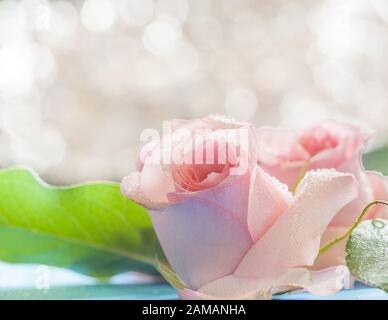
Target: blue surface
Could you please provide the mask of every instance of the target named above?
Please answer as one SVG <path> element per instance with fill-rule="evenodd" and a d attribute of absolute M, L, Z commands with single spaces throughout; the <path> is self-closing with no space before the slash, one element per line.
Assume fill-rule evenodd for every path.
<path fill-rule="evenodd" d="M 339 292 L 334 296 L 322 297 L 316 296 L 306 293 L 295 293 L 285 294 L 277 296 L 273 296 L 275 300 L 388 300 L 388 294 L 382 290 L 377 289 L 368 287 L 361 285 L 357 285 L 357 287 L 353 289 L 349 290 L 343 290 Z"/>
<path fill-rule="evenodd" d="M 0 289 L 0 299 L 5 299 L 9 300 L 16 299 L 78 299 L 129 300 L 176 300 L 178 297 L 174 289 L 166 284 L 155 283 L 153 284 L 136 284 L 128 285 L 118 284 L 69 286 L 55 287 L 45 291 L 31 288 L 25 289 L 21 288 L 17 289 Z M 334 296 L 324 297 L 315 296 L 307 293 L 291 293 L 274 296 L 274 300 L 388 300 L 388 294 L 381 290 L 359 285 L 354 289 L 341 291 Z"/>
<path fill-rule="evenodd" d="M 0 299 L 73 299 L 142 300 L 165 300 L 178 299 L 176 292 L 173 288 L 164 283 L 151 283 L 152 279 L 136 274 L 127 273 L 113 277 L 107 282 L 99 282 L 95 279 L 80 275 L 71 271 L 58 268 L 44 266 L 18 265 L 0 263 Z M 355 288 L 351 290 L 345 290 L 340 292 L 333 296 L 327 297 L 320 297 L 305 293 L 292 293 L 274 296 L 274 300 L 388 300 L 388 294 L 381 290 L 367 287 L 357 282 Z"/>

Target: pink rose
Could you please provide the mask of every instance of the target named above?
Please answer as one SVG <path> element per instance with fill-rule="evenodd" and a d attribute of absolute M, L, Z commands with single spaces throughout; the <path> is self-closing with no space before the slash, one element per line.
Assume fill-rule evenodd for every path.
<path fill-rule="evenodd" d="M 367 204 L 377 199 L 381 200 L 388 199 L 387 183 L 381 174 L 373 172 L 366 172 L 362 166 L 362 152 L 365 148 L 368 136 L 358 128 L 333 121 L 327 121 L 300 133 L 284 129 L 262 128 L 257 129 L 258 148 L 257 157 L 259 165 L 267 172 L 289 186 L 292 191 L 306 172 L 323 168 L 333 168 L 340 172 L 347 173 L 354 175 L 358 182 L 358 197 L 337 213 L 322 237 L 323 244 L 345 233 L 358 217 Z M 335 265 L 344 264 L 344 250 L 346 242 L 345 240 L 317 259 L 314 268 L 321 268 Z M 371 219 L 381 214 L 386 209 L 382 206 L 375 206 L 364 219 Z"/>
<path fill-rule="evenodd" d="M 290 194 L 287 187 L 269 175 L 256 162 L 257 144 L 255 130 L 248 124 L 242 124 L 209 117 L 201 120 L 172 122 L 172 131 L 160 140 L 151 141 L 143 147 L 139 163 L 139 171 L 132 174 L 122 180 L 122 190 L 125 195 L 148 208 L 154 227 L 163 249 L 173 269 L 187 287 L 178 292 L 183 299 L 208 299 L 269 298 L 275 293 L 300 288 L 319 295 L 330 295 L 341 289 L 349 275 L 346 267 L 335 267 L 319 271 L 311 271 L 307 267 L 312 265 L 318 254 L 321 235 L 337 212 L 357 196 L 357 183 L 353 175 L 332 170 L 312 171 L 305 175 L 294 194 Z M 191 160 L 198 155 L 208 155 L 210 145 L 214 145 L 214 163 L 166 163 L 161 160 L 172 152 Z M 187 136 L 180 132 L 191 132 Z"/>

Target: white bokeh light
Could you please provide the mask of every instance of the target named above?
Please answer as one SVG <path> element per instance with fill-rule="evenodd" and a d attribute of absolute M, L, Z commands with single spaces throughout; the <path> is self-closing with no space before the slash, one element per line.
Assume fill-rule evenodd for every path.
<path fill-rule="evenodd" d="M 78 27 L 78 13 L 73 4 L 65 1 L 56 1 L 50 4 L 48 8 L 47 17 L 46 16 L 47 21 L 40 24 L 37 20 L 38 25 L 35 26 L 36 31 L 38 36 L 41 40 L 54 48 L 62 50 L 67 50 L 71 49 L 76 39 L 76 35 Z"/>
<path fill-rule="evenodd" d="M 177 81 L 184 79 L 186 79 L 194 74 L 197 70 L 199 66 L 200 61 L 199 60 L 199 56 L 197 50 L 190 43 L 184 42 L 180 42 L 177 47 L 173 54 L 168 56 L 166 61 L 173 76 L 177 77 Z"/>
<path fill-rule="evenodd" d="M 225 109 L 227 114 L 232 117 L 241 120 L 247 121 L 252 120 L 256 112 L 258 105 L 257 98 L 254 92 L 248 88 L 242 87 L 238 87 L 231 90 L 227 95 L 225 101 Z"/>
<path fill-rule="evenodd" d="M 281 102 L 280 107 L 280 111 L 281 115 L 282 123 L 294 128 L 300 129 L 323 120 L 330 118 L 336 118 L 337 114 L 334 113 L 332 108 L 325 102 L 314 97 L 311 97 L 302 93 L 296 92 L 291 92 L 285 96 Z M 331 108 L 331 114 L 329 111 Z"/>
<path fill-rule="evenodd" d="M 153 0 L 122 0 L 118 2 L 119 12 L 124 22 L 130 26 L 141 26 L 147 23 L 152 19 L 154 11 L 154 4 Z"/>
<path fill-rule="evenodd" d="M 10 104 L 3 108 L 3 113 L 2 111 L 1 118 L 0 127 L 8 136 L 16 138 L 28 137 L 32 133 L 39 129 L 42 123 L 42 115 L 41 108 L 35 104 Z"/>
<path fill-rule="evenodd" d="M 21 9 L 24 13 L 24 14 L 28 27 L 34 30 L 46 30 L 50 28 L 50 24 L 52 17 L 52 8 L 50 4 L 50 1 L 46 0 L 24 0 L 20 2 Z"/>
<path fill-rule="evenodd" d="M 143 43 L 146 50 L 155 55 L 159 56 L 168 55 L 174 50 L 181 35 L 181 31 L 179 23 L 175 19 L 168 17 L 162 17 L 156 19 L 150 24 L 146 27 L 143 36 Z"/>
<path fill-rule="evenodd" d="M 296 71 L 293 65 L 289 62 L 282 59 L 278 57 L 271 57 L 258 61 L 256 70 L 255 75 L 255 81 L 264 92 L 274 93 L 281 92 L 289 87 L 297 81 L 293 78 L 293 74 L 297 72 Z"/>
<path fill-rule="evenodd" d="M 368 33 L 366 29 L 367 21 L 360 16 L 360 12 L 368 8 L 366 1 L 349 1 L 343 2 L 333 1 L 323 2 L 321 7 L 315 13 L 310 16 L 309 23 L 311 30 L 316 36 L 317 45 L 322 54 L 337 59 L 345 59 L 354 54 L 363 52 L 365 50 L 368 37 Z"/>
<path fill-rule="evenodd" d="M 116 20 L 118 15 L 115 5 L 113 1 L 105 0 L 86 0 L 83 5 L 81 11 L 81 17 L 83 25 L 90 31 L 101 32 L 109 30 L 112 27 Z"/>
<path fill-rule="evenodd" d="M 253 44 L 258 42 L 264 37 L 265 33 L 265 25 L 261 17 L 257 14 L 249 12 L 244 12 L 236 17 L 233 22 L 233 26 L 232 31 L 234 39 L 238 42 L 242 43 Z"/>
<path fill-rule="evenodd" d="M 203 50 L 216 50 L 222 42 L 223 31 L 221 23 L 215 19 L 210 17 L 201 17 L 194 20 L 190 22 L 190 34 L 193 40 L 197 46 Z"/>
<path fill-rule="evenodd" d="M 378 144 L 387 144 L 388 96 L 385 91 L 388 81 L 388 64 L 384 63 L 388 50 L 388 5 L 385 0 L 303 0 L 296 2 L 279 1 L 139 0 L 80 0 L 76 1 L 54 0 L 2 0 L 0 6 L 0 160 L 2 166 L 21 162 L 44 169 L 45 176 L 60 182 L 70 182 L 96 178 L 119 179 L 131 169 L 132 161 L 136 156 L 139 132 L 145 127 L 156 127 L 165 119 L 203 117 L 210 113 L 227 113 L 233 117 L 251 122 L 256 126 L 273 125 L 303 127 L 324 119 L 351 120 L 370 126 L 378 132 Z M 56 161 L 46 161 L 38 155 L 43 155 L 47 126 L 61 135 L 66 145 L 66 158 Z"/>
<path fill-rule="evenodd" d="M 26 30 L 26 18 L 20 5 L 20 4 L 14 1 L 7 0 L 5 1 L 0 1 L 0 44 L 4 41 L 13 41 L 22 40 L 27 37 Z"/>
<path fill-rule="evenodd" d="M 385 0 L 372 0 L 374 1 L 370 1 L 370 3 L 374 9 L 377 16 L 381 19 L 386 23 L 388 23 L 388 2 Z"/>
<path fill-rule="evenodd" d="M 12 151 L 15 159 L 17 163 L 35 168 L 38 172 L 47 170 L 47 168 L 57 165 L 64 159 L 66 147 L 65 146 L 65 142 L 61 133 L 55 128 L 51 126 L 42 126 L 37 130 L 29 133 L 29 135 L 22 138 L 13 138 Z"/>
<path fill-rule="evenodd" d="M 156 14 L 160 16 L 165 16 L 163 15 L 171 16 L 178 20 L 178 21 L 183 22 L 186 20 L 188 14 L 189 8 L 188 2 L 185 0 L 157 0 L 156 3 Z"/>
<path fill-rule="evenodd" d="M 21 95 L 26 94 L 32 90 L 34 84 L 33 63 L 32 58 L 30 53 L 32 49 L 30 46 L 23 44 L 15 44 L 13 45 L 7 46 L 0 48 L 0 93 L 9 96 Z"/>
<path fill-rule="evenodd" d="M 53 54 L 48 47 L 42 46 L 37 45 L 33 53 L 33 70 L 34 76 L 38 83 L 43 87 L 47 86 L 51 84 L 55 78 L 57 69 L 55 58 Z"/>

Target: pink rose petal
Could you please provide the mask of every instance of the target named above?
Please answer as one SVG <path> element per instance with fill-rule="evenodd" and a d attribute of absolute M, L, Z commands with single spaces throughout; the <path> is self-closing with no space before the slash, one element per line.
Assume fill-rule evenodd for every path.
<path fill-rule="evenodd" d="M 249 196 L 249 206 L 247 219 L 248 227 L 254 241 L 257 241 L 289 207 L 293 200 L 292 196 L 288 191 L 287 187 L 265 173 L 261 168 L 257 168 L 253 174 Z"/>
<path fill-rule="evenodd" d="M 373 200 L 383 200 L 388 201 L 388 178 L 383 176 L 381 173 L 376 172 L 372 172 L 368 171 L 370 172 L 366 172 L 367 177 L 369 181 L 371 188 L 373 191 Z M 388 219 L 388 207 L 384 205 L 377 205 L 370 209 L 369 219 L 378 218 Z"/>
<path fill-rule="evenodd" d="M 234 275 L 257 278 L 269 277 L 283 272 L 289 268 L 300 266 L 312 265 L 318 253 L 320 242 L 320 237 L 331 220 L 339 210 L 357 196 L 357 183 L 352 175 L 340 173 L 330 170 L 321 170 L 308 173 L 302 181 L 296 191 L 296 198 L 294 204 L 279 218 L 268 232 L 249 250 L 236 270 Z"/>
<path fill-rule="evenodd" d="M 131 199 L 138 203 L 150 208 L 157 208 L 165 206 L 168 201 L 166 195 L 174 190 L 174 185 L 171 179 L 163 170 L 162 166 L 157 164 L 145 164 L 141 173 L 139 172 L 135 172 L 124 178 L 121 184 L 122 193 Z"/>
<path fill-rule="evenodd" d="M 313 269 L 316 270 L 327 268 L 334 265 L 339 265 L 346 264 L 344 255 L 346 244 L 346 238 L 332 247 L 327 251 L 318 257 L 314 262 Z M 330 226 L 325 230 L 321 240 L 321 245 L 324 245 L 330 241 L 344 234 L 348 231 L 350 227 Z"/>
<path fill-rule="evenodd" d="M 264 300 L 271 299 L 274 294 L 296 290 L 307 291 L 313 294 L 321 296 L 327 296 L 332 295 L 344 288 L 348 288 L 351 282 L 349 270 L 344 266 L 337 266 L 328 269 L 317 271 L 313 271 L 303 268 L 296 268 L 290 269 L 283 273 L 273 277 L 258 279 L 249 278 L 230 275 L 214 281 L 201 288 L 197 291 L 186 289 L 181 290 L 179 294 L 182 299 L 195 300 L 218 299 L 257 299 Z"/>
<path fill-rule="evenodd" d="M 365 173 L 361 172 L 358 181 L 358 194 L 357 198 L 348 204 L 342 209 L 340 210 L 330 224 L 330 226 L 348 226 L 350 227 L 361 214 L 363 210 L 368 204 L 374 200 L 373 190 L 370 186 L 368 179 Z M 374 209 L 373 207 L 367 214 L 364 219 L 368 219 L 372 217 Z"/>
<path fill-rule="evenodd" d="M 197 289 L 209 282 L 233 272 L 245 253 L 252 244 L 249 232 L 241 225 L 240 221 L 220 208 L 209 203 L 196 199 L 191 199 L 174 204 L 161 211 L 151 211 L 150 214 L 155 230 L 166 255 L 173 269 L 190 288 Z"/>
<path fill-rule="evenodd" d="M 211 206 L 216 207 L 225 214 L 229 214 L 240 221 L 241 225 L 245 226 L 247 225 L 246 221 L 248 202 L 250 178 L 249 173 L 241 176 L 230 176 L 215 187 L 201 191 L 193 192 L 176 192 L 168 194 L 168 199 L 170 203 L 173 203 L 191 199 L 200 201 L 207 203 Z"/>

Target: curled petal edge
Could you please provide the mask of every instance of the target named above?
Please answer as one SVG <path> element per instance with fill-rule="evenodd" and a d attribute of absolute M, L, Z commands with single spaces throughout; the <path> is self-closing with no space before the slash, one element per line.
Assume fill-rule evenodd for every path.
<path fill-rule="evenodd" d="M 303 268 L 294 268 L 279 276 L 265 279 L 259 279 L 245 278 L 232 275 L 217 280 L 203 287 L 196 291 L 185 288 L 178 291 L 180 298 L 184 300 L 270 300 L 276 294 L 294 291 L 301 291 L 320 296 L 330 296 L 343 289 L 350 289 L 352 280 L 350 273 L 346 266 L 336 266 L 324 270 L 314 271 Z"/>

